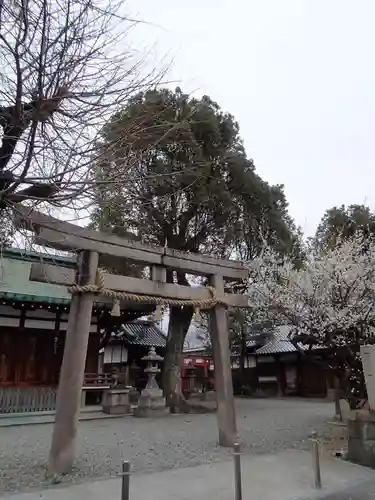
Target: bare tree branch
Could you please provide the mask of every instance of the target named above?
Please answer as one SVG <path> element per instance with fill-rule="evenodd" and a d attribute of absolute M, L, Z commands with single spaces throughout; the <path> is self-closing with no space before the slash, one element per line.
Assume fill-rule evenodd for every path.
<path fill-rule="evenodd" d="M 135 93 L 155 85 L 162 74 L 154 71 L 142 75 L 143 60 L 129 48 L 126 38 L 131 28 L 139 22 L 125 17 L 123 0 L 4 0 L 0 5 L 0 59 L 2 70 L 0 77 L 0 127 L 2 131 L 0 150 L 0 208 L 5 206 L 5 201 L 11 202 L 29 199 L 36 201 L 45 200 L 58 206 L 69 200 L 81 200 L 90 197 L 90 190 L 95 181 L 89 167 L 101 153 L 98 135 L 111 115 Z M 132 126 L 134 134 L 140 125 L 135 122 Z"/>

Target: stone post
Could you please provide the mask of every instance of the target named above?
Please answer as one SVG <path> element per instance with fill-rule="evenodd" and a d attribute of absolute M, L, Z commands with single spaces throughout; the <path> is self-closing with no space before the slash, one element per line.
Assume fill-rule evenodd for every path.
<path fill-rule="evenodd" d="M 56 414 L 49 459 L 49 474 L 61 474 L 70 472 L 74 461 L 74 448 L 81 402 L 81 394 L 84 376 L 88 342 L 90 330 L 92 310 L 94 295 L 86 293 L 72 296 L 62 364 L 60 373 L 56 407 Z M 79 254 L 76 283 L 82 286 L 95 283 L 99 255 L 95 252 L 83 251 Z"/>

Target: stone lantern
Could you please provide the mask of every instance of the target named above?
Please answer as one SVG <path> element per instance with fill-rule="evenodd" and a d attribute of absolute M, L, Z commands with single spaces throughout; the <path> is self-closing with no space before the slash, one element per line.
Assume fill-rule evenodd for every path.
<path fill-rule="evenodd" d="M 147 366 L 144 371 L 148 376 L 148 381 L 146 387 L 142 390 L 138 405 L 134 412 L 134 416 L 139 417 L 146 417 L 163 416 L 168 413 L 165 398 L 161 389 L 160 389 L 156 380 L 156 376 L 160 371 L 158 364 L 165 359 L 157 354 L 154 347 L 151 347 L 147 356 L 143 356 L 142 360 L 147 361 Z"/>

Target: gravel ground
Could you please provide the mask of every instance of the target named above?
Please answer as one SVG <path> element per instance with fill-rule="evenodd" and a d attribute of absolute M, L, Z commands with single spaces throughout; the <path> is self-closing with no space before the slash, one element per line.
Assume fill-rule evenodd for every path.
<path fill-rule="evenodd" d="M 215 413 L 205 415 L 171 415 L 163 419 L 137 419 L 130 417 L 115 419 L 80 422 L 74 473 L 63 478 L 63 483 L 76 482 L 107 477 L 118 473 L 121 460 L 126 459 L 131 461 L 134 472 L 160 470 L 167 468 L 191 466 L 204 462 L 226 460 L 230 455 L 230 450 L 217 446 L 217 426 Z M 238 427 L 241 439 L 243 453 L 270 453 L 293 447 L 304 448 L 308 446 L 307 436 L 314 429 L 323 434 L 326 421 L 333 417 L 333 404 L 318 401 L 289 399 L 281 400 L 257 399 L 240 399 L 236 401 Z M 0 493 L 44 487 L 52 483 L 45 476 L 48 453 L 52 430 L 52 424 L 0 428 Z"/>

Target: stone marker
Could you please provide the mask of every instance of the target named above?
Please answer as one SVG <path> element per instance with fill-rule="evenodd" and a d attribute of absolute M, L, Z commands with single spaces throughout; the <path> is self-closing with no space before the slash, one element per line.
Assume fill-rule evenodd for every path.
<path fill-rule="evenodd" d="M 375 411 L 375 345 L 366 345 L 364 346 L 360 346 L 360 351 L 363 368 L 368 398 L 369 408 L 371 411 Z"/>

